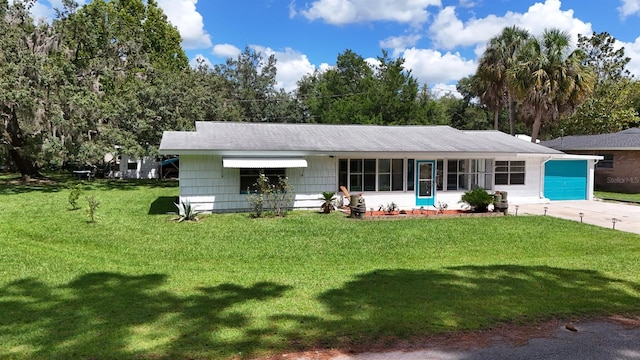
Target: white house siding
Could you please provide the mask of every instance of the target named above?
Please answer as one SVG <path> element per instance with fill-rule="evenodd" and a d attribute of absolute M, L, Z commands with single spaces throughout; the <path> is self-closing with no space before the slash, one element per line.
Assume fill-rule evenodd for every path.
<path fill-rule="evenodd" d="M 525 161 L 525 185 L 494 185 L 494 191 L 506 191 L 508 195 L 507 199 L 510 204 L 528 204 L 549 202 L 543 195 L 543 182 L 544 164 L 548 158 L 536 157 L 521 157 L 517 158 L 497 158 L 496 161 L 507 160 Z"/>
<path fill-rule="evenodd" d="M 222 156 L 200 155 L 180 155 L 180 193 L 181 201 L 189 200 L 196 209 L 209 212 L 249 211 L 249 205 L 244 194 L 240 194 L 239 182 L 240 170 L 235 168 L 222 168 Z M 334 158 L 327 156 L 307 156 L 308 168 L 290 168 L 286 170 L 289 182 L 294 188 L 295 199 L 293 207 L 301 209 L 318 209 L 321 203 L 318 199 L 323 191 L 336 191 L 340 198 L 343 194 L 338 192 L 337 173 L 338 157 Z M 492 191 L 507 191 L 509 204 L 522 204 L 547 202 L 542 196 L 542 183 L 545 158 L 539 157 L 506 157 L 493 160 L 510 160 L 525 161 L 525 185 L 494 185 Z M 393 202 L 401 209 L 409 210 L 418 208 L 414 190 L 408 191 L 380 192 L 360 192 L 364 197 L 367 209 L 377 209 Z M 449 209 L 460 209 L 466 206 L 459 201 L 464 191 L 448 191 L 440 190 L 435 192 L 435 207 L 440 203 L 446 203 Z"/>
<path fill-rule="evenodd" d="M 319 199 L 322 192 L 337 192 L 339 186 L 337 183 L 337 159 L 325 155 L 320 157 L 306 157 L 308 164 L 308 168 L 287 169 L 287 175 L 289 178 L 290 184 L 294 186 L 295 200 L 294 207 L 299 208 L 306 208 L 319 209 L 322 202 Z"/>
<path fill-rule="evenodd" d="M 240 170 L 235 168 L 222 168 L 222 156 L 196 155 L 180 155 L 180 195 L 181 201 L 188 201 L 198 210 L 208 212 L 249 211 L 249 206 L 245 194 L 240 194 L 239 182 Z M 295 199 L 294 208 L 319 208 L 321 203 L 318 199 L 322 191 L 337 191 L 337 172 L 335 158 L 326 157 L 307 157 L 308 168 L 292 168 L 286 169 L 286 174 L 290 183 L 294 188 Z"/>
<path fill-rule="evenodd" d="M 146 156 L 141 159 L 132 158 L 126 155 L 122 155 L 120 160 L 119 171 L 116 177 L 119 177 L 125 179 L 155 179 L 159 177 L 159 162 L 153 157 Z"/>

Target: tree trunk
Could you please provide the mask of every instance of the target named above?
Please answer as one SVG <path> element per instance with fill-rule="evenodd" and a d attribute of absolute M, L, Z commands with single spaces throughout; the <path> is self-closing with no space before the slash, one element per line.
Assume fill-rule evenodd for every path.
<path fill-rule="evenodd" d="M 497 109 L 495 110 L 494 111 L 494 130 L 499 130 L 499 115 L 500 111 L 501 110 Z"/>
<path fill-rule="evenodd" d="M 512 98 L 510 93 L 508 96 L 509 120 L 510 134 L 515 137 L 515 100 L 514 102 Z"/>
<path fill-rule="evenodd" d="M 36 178 L 44 178 L 39 172 L 32 162 L 25 157 L 21 155 L 19 151 L 15 149 L 10 149 L 9 152 L 12 160 L 17 168 L 20 172 L 23 179 Z"/>
<path fill-rule="evenodd" d="M 22 150 L 26 144 L 23 132 L 20 127 L 15 109 L 11 107 L 2 106 L 2 113 L 8 117 L 8 120 L 6 130 L 10 137 L 10 146 L 9 153 L 12 160 L 23 178 L 43 178 L 33 162 L 27 154 L 22 153 Z"/>
<path fill-rule="evenodd" d="M 535 116 L 535 117 L 532 128 L 531 141 L 532 143 L 536 143 L 537 140 L 539 135 L 539 131 L 541 126 L 542 117 L 541 112 L 538 112 Z"/>

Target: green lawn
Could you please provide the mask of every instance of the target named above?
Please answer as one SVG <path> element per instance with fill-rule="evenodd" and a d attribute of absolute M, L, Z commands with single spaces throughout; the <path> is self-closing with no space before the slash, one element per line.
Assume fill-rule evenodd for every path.
<path fill-rule="evenodd" d="M 617 193 L 613 192 L 595 191 L 594 194 L 595 197 L 600 199 L 607 200 L 619 201 L 635 203 L 640 203 L 640 194 Z"/>
<path fill-rule="evenodd" d="M 280 352 L 394 341 L 436 333 L 485 328 L 504 322 L 526 323 L 550 318 L 640 313 L 640 236 L 546 216 L 391 220 L 377 221 L 348 219 L 339 213 L 325 215 L 310 211 L 296 211 L 283 218 L 250 219 L 246 214 L 207 215 L 196 223 L 171 222 L 172 202 L 178 191 L 174 183 L 99 181 L 88 184 L 84 194 L 95 196 L 101 203 L 95 224 L 87 223 L 86 209 L 69 211 L 67 185 L 29 186 L 8 185 L 6 175 L 0 184 L 0 359 L 66 358 L 91 359 L 161 358 L 194 359 L 248 358 Z"/>

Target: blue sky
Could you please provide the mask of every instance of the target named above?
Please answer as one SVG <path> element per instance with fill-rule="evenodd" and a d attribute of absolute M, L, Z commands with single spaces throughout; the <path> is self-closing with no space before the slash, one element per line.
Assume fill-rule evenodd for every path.
<path fill-rule="evenodd" d="M 607 31 L 619 41 L 618 46 L 624 46 L 626 55 L 632 58 L 628 68 L 636 77 L 640 76 L 640 0 L 480 0 L 202 0 L 157 0 L 171 21 L 179 30 L 183 38 L 183 46 L 191 60 L 201 58 L 212 64 L 223 63 L 227 57 L 235 57 L 247 46 L 268 55 L 276 55 L 278 68 L 277 85 L 287 90 L 295 89 L 296 81 L 308 73 L 334 65 L 338 55 L 348 49 L 372 61 L 385 50 L 393 57 L 404 57 L 405 65 L 420 82 L 428 85 L 437 92 L 455 91 L 456 80 L 475 73 L 478 58 L 482 53 L 486 42 L 507 26 L 518 25 L 538 36 L 545 28 L 558 28 L 571 34 L 575 42 L 578 33 L 588 35 Z M 55 7 L 61 0 L 40 0 L 34 11 L 37 16 L 51 17 L 51 7 Z"/>

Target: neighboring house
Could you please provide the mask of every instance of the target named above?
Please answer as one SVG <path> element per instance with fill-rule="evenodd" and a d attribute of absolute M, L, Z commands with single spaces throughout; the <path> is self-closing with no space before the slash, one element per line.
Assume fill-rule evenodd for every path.
<path fill-rule="evenodd" d="M 122 155 L 115 158 L 115 163 L 111 166 L 110 170 L 107 174 L 107 177 L 113 178 L 130 179 L 157 179 L 160 175 L 160 162 L 153 157 L 149 156 L 145 156 L 141 158 L 136 158 L 126 155 Z"/>
<path fill-rule="evenodd" d="M 598 190 L 631 193 L 640 193 L 640 128 L 631 128 L 626 130 L 614 133 L 595 135 L 567 136 L 543 142 L 542 145 L 572 154 L 593 155 L 599 155 L 604 158 L 597 162 L 595 169 L 595 188 Z"/>
<path fill-rule="evenodd" d="M 498 131 L 460 131 L 447 126 L 391 126 L 210 122 L 196 122 L 196 131 L 165 131 L 159 149 L 162 155 L 180 155 L 179 181 L 181 201 L 189 200 L 198 210 L 216 212 L 249 210 L 246 194 L 261 171 L 273 180 L 286 175 L 295 190 L 294 208 L 319 208 L 322 191 L 338 191 L 344 185 L 350 193 L 362 193 L 368 209 L 393 202 L 403 209 L 437 206 L 440 202 L 449 204 L 449 208 L 461 208 L 460 197 L 467 190 L 478 185 L 490 191 L 507 191 L 509 204 L 547 202 L 550 194 L 557 193 L 568 199 L 592 199 L 594 162 L 599 157 L 568 155 L 556 150 L 521 140 Z M 571 170 L 548 177 L 549 167 Z M 574 179 L 568 186 L 565 178 Z"/>

